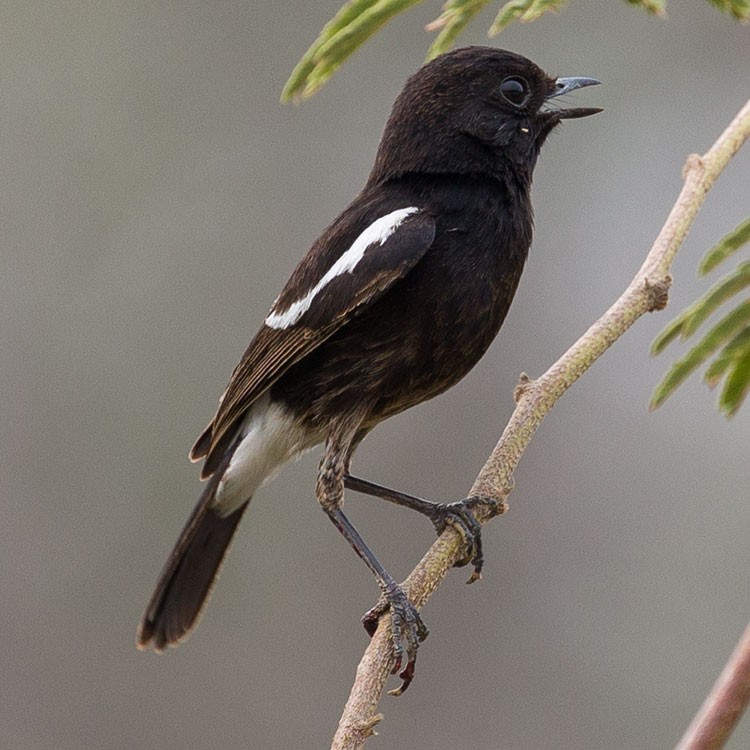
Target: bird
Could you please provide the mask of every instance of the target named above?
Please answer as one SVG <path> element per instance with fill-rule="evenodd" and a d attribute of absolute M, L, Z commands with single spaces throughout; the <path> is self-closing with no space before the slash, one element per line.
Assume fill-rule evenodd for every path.
<path fill-rule="evenodd" d="M 449 524 L 460 532 L 466 549 L 460 564 L 473 563 L 476 579 L 483 563 L 480 527 L 472 510 L 483 503 L 492 512 L 493 498 L 469 498 L 451 503 L 430 502 L 351 475 L 351 456 L 368 433 L 382 421 L 448 390 L 471 370 L 494 340 L 511 305 L 532 241 L 533 215 L 530 193 L 533 171 L 543 143 L 560 122 L 600 113 L 600 108 L 563 108 L 553 99 L 600 82 L 588 77 L 551 77 L 524 56 L 497 48 L 474 46 L 456 49 L 427 62 L 406 80 L 387 121 L 372 169 L 361 192 L 321 234 L 295 268 L 233 372 L 213 418 L 191 448 L 191 461 L 202 461 L 201 478 L 207 483 L 162 571 L 137 630 L 137 647 L 159 652 L 184 640 L 196 626 L 238 525 L 254 494 L 288 461 L 315 446 L 324 445 L 315 485 L 315 495 L 326 514 L 371 570 L 381 590 L 381 600 L 362 620 L 371 636 L 384 612 L 391 611 L 395 674 L 400 674 L 402 693 L 414 677 L 417 649 L 428 633 L 418 610 L 368 547 L 342 510 L 345 489 L 373 495 L 416 510 L 429 518 L 439 533 Z"/>

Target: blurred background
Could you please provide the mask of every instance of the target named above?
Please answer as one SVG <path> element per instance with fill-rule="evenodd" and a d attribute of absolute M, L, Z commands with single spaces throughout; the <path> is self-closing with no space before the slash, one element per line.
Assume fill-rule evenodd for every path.
<path fill-rule="evenodd" d="M 135 627 L 162 565 L 201 488 L 186 452 L 213 412 L 230 372 L 298 258 L 364 183 L 392 100 L 425 55 L 430 39 L 422 27 L 440 13 L 438 2 L 426 2 L 398 18 L 355 55 L 315 98 L 299 106 L 280 106 L 279 93 L 294 64 L 339 2 L 48 3 L 11 0 L 5 4 L 0 51 L 1 110 L 0 407 L 3 470 L 0 515 L 0 747 L 14 750 L 164 748 L 327 748 L 367 639 L 358 618 L 378 597 L 372 578 L 318 508 L 313 493 L 317 453 L 289 467 L 254 499 L 202 623 L 188 643 L 160 657 L 134 649 Z M 711 282 L 694 280 L 704 250 L 749 214 L 750 149 L 744 149 L 711 193 L 675 265 L 670 308 L 645 317 L 565 396 L 544 423 L 518 468 L 510 512 L 485 531 L 485 580 L 467 588 L 468 569 L 453 572 L 423 612 L 432 634 L 420 651 L 416 680 L 404 698 L 383 698 L 384 721 L 367 747 L 488 750 L 666 748 L 674 746 L 726 660 L 750 615 L 749 406 L 730 422 L 715 412 L 715 398 L 693 377 L 659 412 L 647 413 L 649 394 L 680 348 L 652 361 L 647 350 L 657 331 Z M 539 374 L 614 300 L 635 273 L 681 187 L 681 170 L 688 153 L 706 150 L 749 95 L 750 32 L 702 2 L 671 1 L 669 20 L 659 20 L 617 1 L 576 0 L 561 14 L 510 28 L 492 43 L 525 54 L 554 75 L 595 75 L 604 85 L 569 98 L 582 106 L 604 106 L 603 115 L 561 126 L 544 148 L 535 176 L 536 238 L 515 303 L 497 342 L 476 369 L 447 395 L 381 425 L 359 450 L 354 467 L 362 476 L 432 499 L 463 498 L 511 412 L 518 373 Z M 364 537 L 398 579 L 404 578 L 434 537 L 423 517 L 352 494 L 346 506 Z M 461 42 L 484 44 L 492 12 L 473 22 Z M 728 747 L 750 746 L 750 720 L 745 720 Z"/>

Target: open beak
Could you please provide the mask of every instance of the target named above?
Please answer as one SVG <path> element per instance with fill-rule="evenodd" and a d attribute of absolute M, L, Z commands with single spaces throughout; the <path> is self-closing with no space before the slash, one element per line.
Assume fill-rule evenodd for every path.
<path fill-rule="evenodd" d="M 546 96 L 546 101 L 569 93 L 577 89 L 600 84 L 597 79 L 586 77 L 565 77 L 556 79 L 552 92 Z M 558 119 L 571 119 L 584 117 L 604 111 L 600 108 L 569 108 L 554 111 Z"/>

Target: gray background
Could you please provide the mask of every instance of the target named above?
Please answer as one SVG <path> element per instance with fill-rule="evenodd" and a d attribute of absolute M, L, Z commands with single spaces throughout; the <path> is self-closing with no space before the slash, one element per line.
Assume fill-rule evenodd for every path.
<path fill-rule="evenodd" d="M 153 582 L 200 489 L 185 452 L 211 415 L 231 370 L 299 256 L 364 183 L 391 102 L 428 47 L 422 27 L 440 11 L 432 1 L 400 17 L 357 54 L 316 98 L 298 107 L 278 105 L 278 94 L 294 63 L 337 7 L 337 0 L 316 3 L 118 2 L 6 2 L 0 43 L 0 221 L 0 356 L 2 491 L 0 526 L 0 746 L 16 750 L 102 748 L 324 748 L 330 740 L 367 638 L 357 619 L 377 598 L 371 577 L 320 511 L 313 496 L 316 454 L 286 469 L 254 501 L 201 626 L 188 643 L 162 657 L 135 651 L 134 629 Z M 371 747 L 420 749 L 669 748 L 676 742 L 746 624 L 749 611 L 748 407 L 729 423 L 715 412 L 715 398 L 694 378 L 658 413 L 645 409 L 652 388 L 679 349 L 651 361 L 648 344 L 665 323 L 708 284 L 693 280 L 698 260 L 713 241 L 748 215 L 750 150 L 744 149 L 709 197 L 674 269 L 675 283 L 669 312 L 644 318 L 560 401 L 519 465 L 510 513 L 486 531 L 487 567 L 483 583 L 465 587 L 466 570 L 455 571 L 424 611 L 432 633 L 420 652 L 417 679 L 403 699 L 384 698 L 385 721 Z M 496 344 L 476 369 L 451 393 L 380 426 L 360 449 L 354 467 L 371 479 L 437 499 L 462 498 L 512 410 L 512 391 L 521 370 L 537 375 L 607 307 L 634 274 L 680 188 L 686 154 L 706 149 L 748 96 L 750 33 L 698 0 L 670 2 L 671 19 L 658 20 L 615 0 L 576 0 L 561 14 L 510 29 L 493 43 L 527 55 L 553 74 L 597 76 L 605 85 L 571 97 L 577 104 L 605 106 L 605 114 L 561 127 L 544 149 L 535 177 L 536 236 L 516 302 Z M 408 573 L 434 536 L 426 520 L 354 495 L 347 506 L 364 536 L 398 578 Z M 485 43 L 490 11 L 472 25 L 462 42 Z M 747 719 L 729 746 L 750 745 Z"/>

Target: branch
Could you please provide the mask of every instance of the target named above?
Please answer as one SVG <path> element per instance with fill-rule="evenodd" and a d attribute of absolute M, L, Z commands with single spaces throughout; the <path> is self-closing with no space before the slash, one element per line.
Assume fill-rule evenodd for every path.
<path fill-rule="evenodd" d="M 740 640 L 701 708 L 675 750 L 715 750 L 723 746 L 747 707 L 750 697 L 750 624 Z"/>
<path fill-rule="evenodd" d="M 670 282 L 669 269 L 705 197 L 728 162 L 750 135 L 750 101 L 748 101 L 710 149 L 704 156 L 690 155 L 683 171 L 684 186 L 663 227 L 636 276 L 621 296 L 588 331 L 539 378 L 533 381 L 523 374 L 515 394 L 517 406 L 500 439 L 471 487 L 469 496 L 480 495 L 505 500 L 512 489 L 513 472 L 540 423 L 563 393 L 621 336 L 646 312 L 662 309 L 666 306 Z M 332 750 L 356 750 L 362 747 L 382 717 L 377 708 L 386 681 L 394 664 L 391 636 L 391 618 L 381 617 L 379 625 L 357 669 L 356 678 L 333 741 Z M 419 608 L 423 606 L 461 554 L 461 540 L 457 531 L 449 527 L 442 533 L 405 581 L 403 587 L 412 602 Z M 490 519 L 477 510 L 478 521 L 484 524 Z"/>

